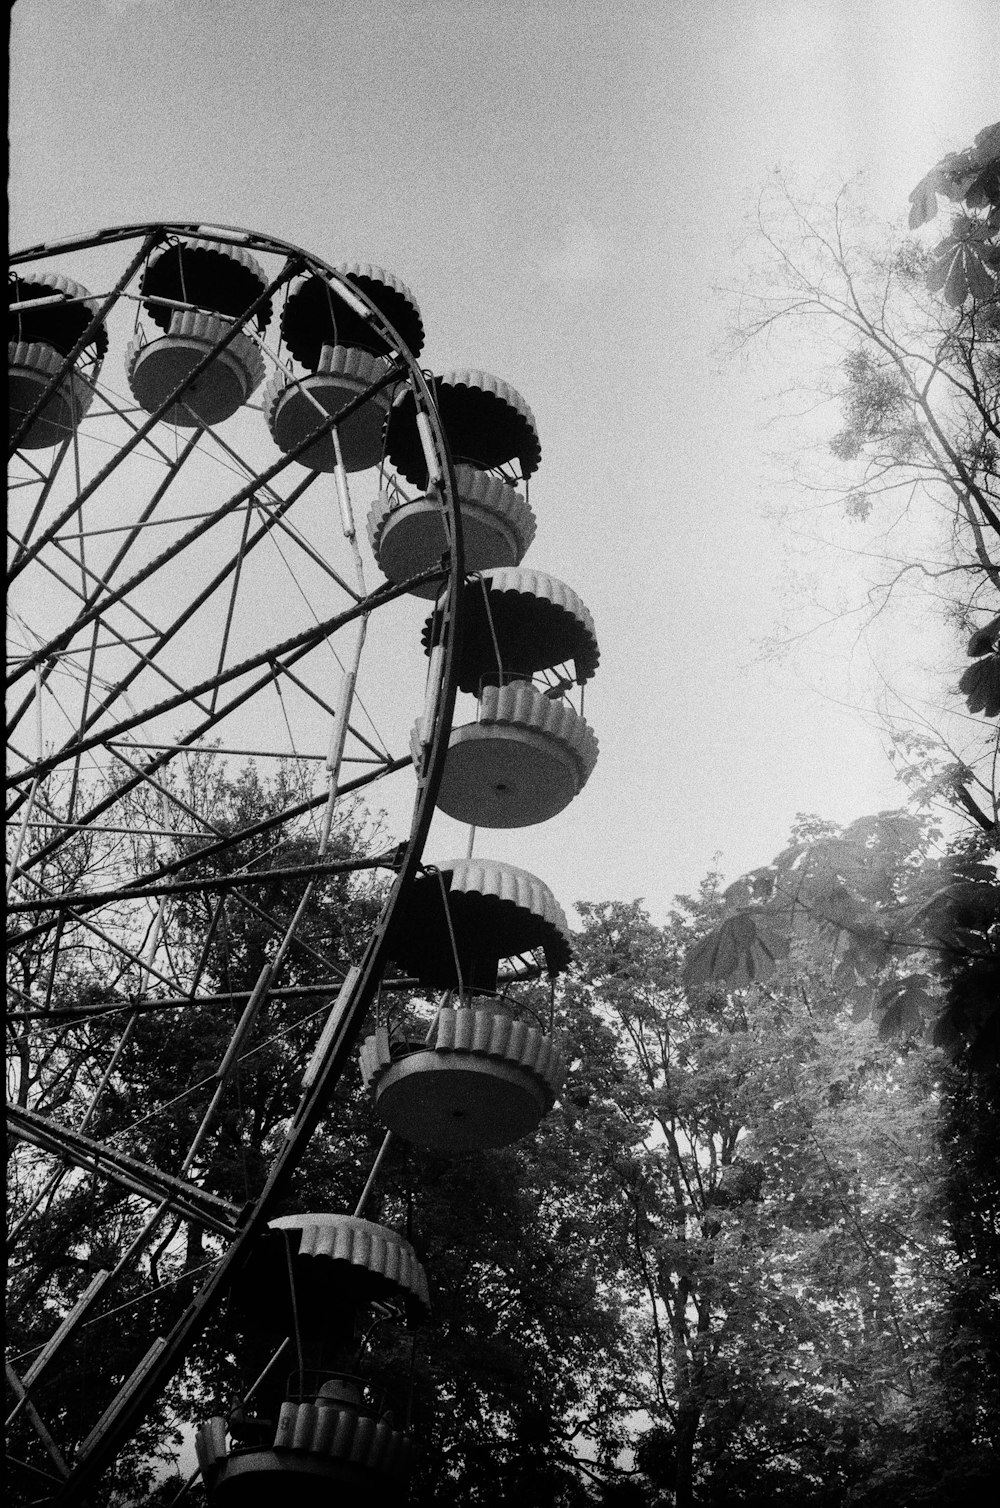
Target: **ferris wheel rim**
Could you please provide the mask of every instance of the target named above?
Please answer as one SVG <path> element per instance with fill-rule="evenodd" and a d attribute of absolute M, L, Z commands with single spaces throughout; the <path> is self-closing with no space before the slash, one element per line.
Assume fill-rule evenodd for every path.
<path fill-rule="evenodd" d="M 461 525 L 449 446 L 433 398 L 417 362 L 371 300 L 328 263 L 290 242 L 239 227 L 173 220 L 145 222 L 43 244 L 12 254 L 11 265 L 160 234 L 160 238 L 211 234 L 217 239 L 301 260 L 306 267 L 348 288 L 352 297 L 365 305 L 390 336 L 428 422 L 440 465 L 440 489 L 453 543 L 446 575 L 453 605 L 433 702 L 433 720 L 422 768 L 418 768 L 416 793 L 403 853 L 395 854 L 395 876 L 361 962 L 344 1011 L 345 1031 L 300 1102 L 293 1138 L 272 1163 L 266 1184 L 208 1281 L 201 1288 L 166 1344 L 166 1357 L 121 1389 L 111 1409 L 118 1409 L 83 1447 L 58 1500 L 73 1501 L 86 1483 L 96 1479 L 181 1361 L 195 1329 L 205 1323 L 213 1305 L 225 1290 L 227 1276 L 248 1242 L 266 1220 L 280 1191 L 304 1153 L 327 1098 L 357 1037 L 387 957 L 386 936 L 419 865 L 441 779 L 457 686 L 455 653 L 461 609 L 462 552 Z M 405 585 L 384 595 L 389 601 L 405 591 Z M 81 750 L 70 748 L 65 758 L 79 757 Z M 36 768 L 27 778 L 38 780 L 41 772 Z M 373 607 L 360 604 L 358 614 Z"/>

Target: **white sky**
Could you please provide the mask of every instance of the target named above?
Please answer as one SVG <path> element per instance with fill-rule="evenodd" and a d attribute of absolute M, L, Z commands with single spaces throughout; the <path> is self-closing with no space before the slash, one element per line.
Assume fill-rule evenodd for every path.
<path fill-rule="evenodd" d="M 693 889 L 717 852 L 729 877 L 776 853 L 797 810 L 844 820 L 900 801 L 876 726 L 846 706 L 851 670 L 802 653 L 792 665 L 764 665 L 754 648 L 788 612 L 785 542 L 766 516 L 766 384 L 723 356 L 727 309 L 715 286 L 739 284 L 745 211 L 776 164 L 831 185 L 863 169 L 875 211 L 902 220 L 909 190 L 945 150 L 963 147 L 1000 112 L 1000 3 L 989 0 L 502 0 L 16 0 L 12 28 L 10 234 L 14 246 L 147 218 L 203 219 L 277 233 L 331 260 L 354 257 L 390 268 L 417 293 L 429 338 L 421 362 L 435 369 L 482 367 L 514 384 L 536 413 L 544 457 L 531 491 L 539 535 L 525 563 L 563 578 L 583 596 L 597 621 L 603 659 L 586 704 L 603 752 L 587 789 L 564 814 L 539 828 L 481 837 L 476 850 L 523 865 L 547 881 L 562 902 L 644 895 L 659 916 L 676 891 Z M 426 853 L 432 860 L 464 851 L 454 826 L 440 826 Z"/>

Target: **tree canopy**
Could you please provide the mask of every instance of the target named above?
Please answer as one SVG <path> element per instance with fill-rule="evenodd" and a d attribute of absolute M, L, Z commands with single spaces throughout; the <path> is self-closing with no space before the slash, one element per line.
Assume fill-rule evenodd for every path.
<path fill-rule="evenodd" d="M 791 247 L 767 233 L 785 283 L 750 309 L 748 334 L 813 316 L 836 330 L 836 424 L 822 441 L 850 527 L 881 528 L 880 564 L 891 568 L 870 599 L 880 612 L 911 578 L 923 578 L 973 662 L 955 681 L 939 727 L 896 730 L 912 802 L 841 825 L 801 816 L 777 856 L 728 884 L 714 871 L 658 925 L 640 902 L 581 902 L 574 965 L 556 987 L 525 978 L 503 986 L 503 1009 L 555 1023 L 570 1065 L 564 1090 L 535 1135 L 502 1149 L 450 1157 L 396 1140 L 385 1151 L 365 1215 L 407 1233 L 431 1278 L 432 1319 L 414 1336 L 381 1312 L 357 1344 L 356 1366 L 395 1395 L 419 1450 L 410 1502 L 500 1508 L 829 1508 L 975 1504 L 998 1472 L 1000 1374 L 1000 1054 L 994 696 L 998 660 L 997 305 L 1000 127 L 935 167 L 911 195 L 914 241 L 856 245 L 839 200 L 826 227 L 800 214 Z M 9 1029 L 17 1106 L 53 1114 L 137 1161 L 168 1168 L 184 1155 L 215 1093 L 218 1058 L 300 901 L 308 817 L 287 817 L 298 770 L 225 772 L 193 755 L 172 798 L 200 820 L 173 826 L 170 851 L 145 852 L 139 812 L 132 837 L 80 833 L 39 877 L 73 893 L 80 876 L 135 874 L 193 852 L 206 889 L 181 892 L 165 911 L 152 897 L 122 902 L 111 948 L 75 914 L 53 967 L 50 915 L 27 912 Z M 117 1278 L 31 1397 L 71 1448 L 87 1429 L 84 1403 L 112 1391 L 128 1371 L 121 1316 L 161 1332 L 221 1249 L 211 1225 L 171 1212 L 133 1259 L 148 1203 L 123 1184 L 48 1161 L 22 1142 L 8 1159 L 8 1221 L 23 1237 L 10 1274 L 10 1355 L 22 1369 L 102 1271 Z M 284 972 L 233 1083 L 199 1141 L 192 1176 L 229 1211 L 259 1191 L 307 1067 L 302 1025 L 329 1006 L 329 985 L 377 914 L 376 883 L 359 867 L 323 875 L 312 888 Z M 163 1474 L 185 1430 L 214 1412 L 252 1431 L 244 1400 L 264 1361 L 236 1301 L 215 1319 L 103 1488 L 97 1503 L 173 1502 L 183 1484 Z M 357 1069 L 344 1077 L 299 1169 L 284 1212 L 355 1209 L 383 1139 Z M 26 1406 L 10 1428 L 13 1503 L 37 1502 L 44 1454 Z M 363 861 L 380 837 L 360 810 L 346 810 L 330 854 Z M 201 980 L 203 1004 L 184 1004 L 169 993 L 178 973 Z M 908 558 L 883 543 L 922 509 Z M 27 1009 L 41 981 L 47 1008 Z M 121 1040 L 108 1020 L 129 1017 Z"/>
<path fill-rule="evenodd" d="M 408 1232 L 432 1280 L 433 1320 L 413 1341 L 385 1321 L 367 1336 L 358 1364 L 402 1398 L 419 1451 L 412 1503 L 600 1505 L 863 1502 L 873 1487 L 955 1470 L 940 1451 L 928 1465 L 928 1418 L 963 1448 L 966 1488 L 996 1445 L 988 1409 L 971 1380 L 996 1357 L 986 1318 L 1000 1277 L 989 1231 L 995 1193 L 992 1080 L 961 1075 L 920 1028 L 939 988 L 932 964 L 912 972 L 912 922 L 941 881 L 935 827 L 925 818 L 886 813 L 843 830 L 803 818 L 776 862 L 726 887 L 715 873 L 659 927 L 638 902 L 584 904 L 575 965 L 551 1002 L 541 983 L 513 987 L 510 1007 L 553 1014 L 571 1065 L 564 1093 L 535 1136 L 508 1148 L 451 1158 L 397 1142 L 389 1151 L 365 1215 Z M 13 1283 L 12 1351 L 22 1357 L 93 1277 L 123 1257 L 141 1219 L 141 1204 L 119 1186 L 66 1176 L 46 1193 Z M 176 1089 L 210 1075 L 222 1025 L 213 1009 L 137 1016 L 126 1100 L 112 1075 L 95 1121 L 104 1139 L 162 1160 L 191 1108 Z M 293 995 L 275 1001 L 265 1048 L 249 1062 L 202 1155 L 205 1186 L 236 1202 L 255 1192 L 302 1067 L 294 1026 L 313 1003 Z M 216 1248 L 212 1233 L 174 1219 L 86 1332 L 53 1394 L 36 1395 L 73 1439 L 74 1401 L 117 1376 L 115 1315 L 127 1304 L 160 1327 Z M 233 1410 L 262 1364 L 231 1309 L 211 1327 L 108 1486 L 107 1502 L 138 1500 L 190 1422 Z M 298 1175 L 288 1210 L 354 1208 L 381 1140 L 357 1072 L 345 1081 Z M 273 873 L 299 856 L 294 830 L 251 844 L 272 877 L 231 907 L 205 958 L 211 979 L 237 1000 L 296 890 Z M 82 1095 L 80 1075 L 94 1060 L 103 996 L 82 996 L 79 1022 L 24 1027 L 36 1071 L 28 1094 Z M 366 920 L 371 903 L 357 876 L 318 887 L 293 977 L 306 982 L 320 952 Z M 251 827 L 286 798 L 245 773 L 215 791 L 216 819 Z M 39 1191 L 31 1153 L 13 1157 L 10 1214 L 16 1222 Z M 30 1429 L 18 1421 L 11 1454 L 31 1458 Z M 16 1502 L 37 1495 L 31 1479 L 11 1484 Z M 345 849 L 366 841 L 357 824 L 340 835 Z M 711 976 L 720 958 L 731 962 L 734 981 Z M 972 917 L 984 948 L 997 931 Z M 975 1104 L 978 1129 L 969 1143 L 967 1110 Z"/>
<path fill-rule="evenodd" d="M 819 602 L 799 620 L 797 631 L 814 632 L 852 623 L 871 646 L 899 768 L 922 799 L 953 807 L 996 840 L 998 817 L 995 771 L 996 719 L 1000 711 L 1000 558 L 997 553 L 1000 533 L 1000 281 L 1000 125 L 980 131 L 973 148 L 944 158 L 913 191 L 909 235 L 874 223 L 849 189 L 827 206 L 804 203 L 780 179 L 763 194 L 759 210 L 760 267 L 740 296 L 738 339 L 744 351 L 761 344 L 786 367 L 795 401 L 798 457 L 791 466 L 795 528 L 823 543 Z M 929 623 L 945 624 L 950 665 L 938 684 L 916 686 L 904 647 L 917 642 L 925 659 Z M 877 630 L 892 623 L 893 634 L 878 641 Z M 839 597 L 832 583 L 845 580 Z"/>

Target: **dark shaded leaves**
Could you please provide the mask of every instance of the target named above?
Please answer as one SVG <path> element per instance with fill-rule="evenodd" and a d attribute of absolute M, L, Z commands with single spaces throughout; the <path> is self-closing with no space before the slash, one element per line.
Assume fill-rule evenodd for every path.
<path fill-rule="evenodd" d="M 925 1017 L 933 1008 L 932 998 L 928 988 L 930 982 L 927 974 L 913 974 L 900 979 L 886 982 L 877 992 L 872 1010 L 872 1017 L 876 1021 L 880 1037 L 886 1039 L 920 1031 Z"/>
<path fill-rule="evenodd" d="M 990 653 L 966 668 L 959 681 L 958 688 L 965 696 L 970 713 L 991 717 L 1000 716 L 1000 654 Z"/>
<path fill-rule="evenodd" d="M 742 911 L 730 916 L 689 951 L 684 970 L 684 981 L 689 986 L 705 984 L 713 980 L 723 981 L 731 987 L 738 988 L 767 979 L 774 973 L 777 962 L 788 955 L 789 941 L 769 927 L 761 912 Z"/>
<path fill-rule="evenodd" d="M 1000 202 L 1000 123 L 995 123 L 978 132 L 973 147 L 964 152 L 948 154 L 928 172 L 909 195 L 910 206 L 909 223 L 911 229 L 915 229 L 933 219 L 937 213 L 937 195 L 961 202 L 971 209 L 994 209 Z"/>
<path fill-rule="evenodd" d="M 992 650 L 1000 649 L 1000 614 L 985 625 L 974 632 L 968 641 L 967 654 L 971 657 L 981 656 Z"/>

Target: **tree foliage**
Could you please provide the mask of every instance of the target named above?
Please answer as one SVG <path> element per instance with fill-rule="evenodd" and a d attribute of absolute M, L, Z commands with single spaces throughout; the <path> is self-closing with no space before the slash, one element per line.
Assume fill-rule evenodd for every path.
<path fill-rule="evenodd" d="M 715 980 L 733 988 L 770 978 L 798 939 L 822 949 L 830 979 L 859 1020 L 869 1016 L 884 1036 L 902 1036 L 926 1030 L 940 1046 L 969 1053 L 982 1066 L 1000 1061 L 1000 936 L 997 877 L 984 836 L 971 834 L 966 842 L 945 846 L 930 820 L 899 810 L 860 819 L 842 830 L 829 823 L 821 834 L 801 823 L 790 844 L 770 863 L 735 881 L 723 894 L 723 919 L 690 951 L 684 971 L 689 986 Z"/>
<path fill-rule="evenodd" d="M 415 1344 L 386 1320 L 367 1336 L 356 1365 L 396 1395 L 419 1448 L 413 1504 L 710 1505 L 763 1501 L 834 1508 L 878 1482 L 899 1484 L 928 1468 L 928 1420 L 935 1417 L 979 1471 L 996 1445 L 973 1379 L 996 1353 L 987 1318 L 998 1276 L 989 1230 L 996 1191 L 986 1082 L 973 1087 L 916 1028 L 944 985 L 931 942 L 942 870 L 928 818 L 885 813 L 845 829 L 802 818 L 780 858 L 727 887 L 713 874 L 658 927 L 638 903 L 585 904 L 575 964 L 553 1001 L 571 1068 L 563 1096 L 534 1136 L 510 1148 L 452 1159 L 396 1142 L 384 1163 L 367 1216 L 408 1232 L 430 1275 L 434 1317 Z M 299 892 L 279 871 L 301 857 L 295 825 L 271 829 L 210 863 L 266 869 L 268 877 L 221 908 L 214 930 L 201 898 L 179 904 L 169 943 L 224 1005 L 138 1013 L 128 1044 L 130 1093 L 113 1072 L 91 1122 L 102 1138 L 166 1167 L 188 1140 L 240 1002 Z M 91 1279 L 124 1255 L 143 1218 L 142 1201 L 105 1181 L 66 1173 L 42 1198 L 13 1272 L 12 1352 L 24 1358 Z M 88 1393 L 111 1387 L 126 1368 L 116 1320 L 124 1305 L 159 1332 L 215 1254 L 217 1239 L 196 1226 L 168 1222 L 72 1349 L 56 1389 L 37 1396 L 72 1444 Z M 316 1001 L 280 995 L 200 1155 L 198 1179 L 236 1203 L 256 1192 L 294 1095 L 305 1052 L 299 1027 Z M 246 1341 L 237 1304 L 218 1317 L 107 1487 L 105 1501 L 140 1500 L 188 1423 L 233 1409 L 267 1358 Z M 346 1077 L 299 1170 L 287 1210 L 354 1208 L 382 1138 L 355 1072 Z M 98 949 L 99 998 L 80 990 L 80 1020 L 22 1023 L 30 1069 L 27 1097 L 70 1109 L 88 1102 L 106 1010 L 127 1004 L 129 980 L 105 975 Z M 289 978 L 304 987 L 366 927 L 373 903 L 364 879 L 333 876 L 315 891 Z M 287 805 L 287 794 L 244 774 L 214 791 L 213 822 L 245 831 Z M 20 1220 L 41 1189 L 41 1167 L 29 1148 L 11 1159 L 10 1218 Z M 969 874 L 965 913 L 947 921 L 981 942 L 980 875 Z M 530 982 L 514 987 L 511 1005 L 548 1016 L 548 992 Z M 948 1161 L 948 1137 L 964 1146 L 972 1102 L 980 1119 L 976 1142 Z M 371 841 L 356 821 L 339 835 L 343 853 Z M 30 1501 L 38 1484 L 13 1481 L 15 1501 Z M 11 1454 L 32 1454 L 19 1422 Z M 59 986 L 65 1004 L 86 968 Z M 711 977 L 723 958 L 733 979 Z M 943 1095 L 946 1137 L 936 1135 Z"/>
<path fill-rule="evenodd" d="M 880 611 L 912 576 L 928 579 L 974 661 L 957 683 L 975 738 L 944 751 L 911 731 L 897 735 L 917 805 L 839 825 L 802 817 L 777 857 L 725 886 L 716 873 L 657 926 L 639 902 L 581 903 L 575 965 L 550 1000 L 536 983 L 513 987 L 510 1008 L 555 1019 L 571 1067 L 562 1097 L 534 1136 L 510 1148 L 452 1159 L 397 1142 L 385 1160 L 366 1215 L 407 1232 L 430 1274 L 434 1317 L 415 1342 L 383 1316 L 359 1344 L 355 1365 L 395 1393 L 419 1449 L 412 1504 L 463 1502 L 481 1508 L 773 1508 L 971 1503 L 998 1468 L 1000 1353 L 998 933 L 995 782 L 984 754 L 998 710 L 998 477 L 997 126 L 933 170 L 912 195 L 915 242 L 859 247 L 838 202 L 826 228 L 797 211 L 795 244 L 771 240 L 784 288 L 752 309 L 749 335 L 794 317 L 818 318 L 838 332 L 837 428 L 823 437 L 851 527 L 895 529 L 925 509 L 937 554 L 897 559 L 871 600 Z M 239 887 L 182 894 L 168 906 L 124 899 L 97 933 L 77 914 L 59 923 L 58 962 L 45 909 L 24 913 L 14 1005 L 45 999 L 44 1013 L 12 1013 L 12 1097 L 160 1168 L 178 1167 L 215 1093 L 217 1064 L 303 893 L 295 871 L 314 854 L 303 820 L 282 820 L 300 776 L 288 768 L 270 782 L 193 758 L 176 789 L 170 839 L 156 839 L 157 796 L 140 786 L 131 835 L 83 831 L 35 866 L 32 896 L 130 877 L 184 856 L 187 872 L 213 882 L 249 874 Z M 137 1258 L 129 1258 L 148 1209 L 119 1185 L 50 1163 L 24 1144 L 8 1160 L 8 1220 L 22 1235 L 11 1271 L 10 1353 L 21 1368 L 102 1268 L 123 1273 L 63 1355 L 59 1378 L 32 1394 L 70 1449 L 81 1439 L 91 1398 L 110 1395 L 131 1367 L 119 1315 L 161 1334 L 217 1255 L 218 1237 L 169 1215 Z M 377 911 L 376 884 L 362 873 L 325 875 L 312 891 L 276 992 L 188 1170 L 194 1180 L 236 1206 L 256 1196 L 298 1095 L 311 1019 L 330 1005 L 322 987 L 355 957 Z M 264 1362 L 235 1301 L 208 1329 L 94 1504 L 172 1500 L 178 1484 L 154 1482 L 184 1428 L 214 1412 L 232 1416 Z M 382 1139 L 356 1071 L 345 1076 L 298 1172 L 286 1211 L 354 1209 Z M 38 1448 L 23 1413 L 11 1433 L 12 1454 L 30 1469 L 12 1482 L 12 1501 L 36 1501 Z M 358 811 L 337 828 L 331 857 L 360 857 L 379 839 Z M 37 795 L 41 817 L 66 820 L 76 794 L 47 787 Z M 947 796 L 970 820 L 942 832 L 933 803 Z M 175 1000 L 178 981 L 197 982 L 201 1005 Z"/>
<path fill-rule="evenodd" d="M 615 1136 L 607 1152 L 605 1207 L 618 1228 L 614 1250 L 636 1311 L 648 1423 L 634 1460 L 648 1487 L 669 1490 L 676 1504 L 760 1501 L 842 1503 L 892 1420 L 923 1396 L 934 1355 L 931 1318 L 948 1293 L 947 1274 L 941 1260 L 941 1168 L 933 1131 L 936 1053 L 913 1042 L 904 1051 L 865 1020 L 856 1022 L 814 939 L 797 940 L 766 986 L 687 985 L 684 965 L 727 903 L 714 883 L 658 930 L 638 906 L 588 907 L 579 981 L 569 992 L 585 1019 L 606 1023 L 618 1043 L 599 1096 L 584 1092 Z"/>
<path fill-rule="evenodd" d="M 789 364 L 799 412 L 798 431 L 805 458 L 793 470 L 797 498 L 804 500 L 793 524 L 823 544 L 822 605 L 805 630 L 854 622 L 870 646 L 891 723 L 898 767 L 926 802 L 955 809 L 996 840 L 999 820 L 995 762 L 1000 695 L 1000 555 L 1000 190 L 1000 124 L 982 130 L 970 151 L 948 155 L 913 192 L 910 236 L 873 225 L 848 190 L 838 194 L 830 208 L 806 206 L 780 181 L 762 197 L 758 222 L 763 265 L 740 297 L 739 340 L 744 349 L 764 341 Z M 932 616 L 948 625 L 951 664 L 936 691 L 913 686 L 910 666 L 900 663 L 899 644 L 925 636 Z M 851 559 L 851 578 L 837 600 L 831 585 L 844 558 Z M 850 527 L 840 528 L 830 502 L 837 501 Z M 879 640 L 876 631 L 889 622 L 895 631 Z M 962 648 L 973 662 L 961 668 Z"/>

